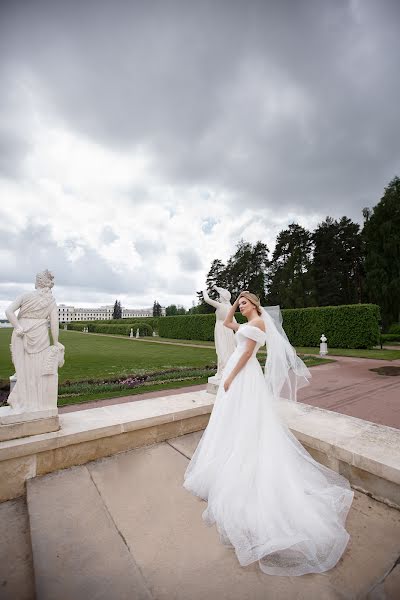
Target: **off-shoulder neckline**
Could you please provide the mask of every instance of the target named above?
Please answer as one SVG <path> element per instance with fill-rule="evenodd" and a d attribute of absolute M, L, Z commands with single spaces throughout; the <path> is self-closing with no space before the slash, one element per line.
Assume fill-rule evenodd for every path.
<path fill-rule="evenodd" d="M 239 327 L 244 325 L 247 326 L 252 327 L 260 331 L 261 333 L 265 334 L 267 333 L 260 328 L 256 326 L 252 325 L 248 323 L 242 323 L 238 325 L 240 326 Z"/>

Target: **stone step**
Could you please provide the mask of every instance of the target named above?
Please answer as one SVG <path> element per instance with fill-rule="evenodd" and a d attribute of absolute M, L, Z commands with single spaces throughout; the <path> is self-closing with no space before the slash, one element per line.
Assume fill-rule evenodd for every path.
<path fill-rule="evenodd" d="M 86 466 L 79 466 L 27 481 L 27 502 L 30 524 L 37 600 L 108 600 L 112 599 L 125 600 L 151 600 L 152 596 L 140 571 L 131 553 L 108 511 Z"/>
<path fill-rule="evenodd" d="M 177 443 L 173 448 L 168 442 L 137 449 L 87 464 L 88 469 L 108 509 L 129 547 L 134 550 L 135 559 L 156 600 L 287 600 L 292 597 L 301 600 L 316 598 L 320 600 L 338 600 L 342 598 L 322 576 L 316 581 L 312 578 L 268 577 L 261 572 L 257 563 L 242 568 L 238 562 L 234 549 L 223 545 L 215 527 L 206 527 L 202 518 L 206 503 L 188 492 L 182 485 L 184 472 L 189 461 L 185 454 L 179 451 Z M 184 450 L 191 452 L 200 434 L 196 433 Z"/>

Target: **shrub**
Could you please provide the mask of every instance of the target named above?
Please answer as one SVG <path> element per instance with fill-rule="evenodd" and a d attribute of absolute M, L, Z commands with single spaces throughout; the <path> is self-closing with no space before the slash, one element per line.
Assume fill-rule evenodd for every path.
<path fill-rule="evenodd" d="M 132 328 L 135 336 L 137 328 L 139 328 L 139 334 L 142 336 L 151 336 L 153 331 L 151 326 L 147 323 L 143 322 L 136 323 L 122 324 L 93 324 L 89 327 L 89 331 L 93 331 L 94 333 L 98 333 L 120 335 L 125 335 L 129 336 Z"/>
<path fill-rule="evenodd" d="M 395 334 L 400 335 L 400 323 L 395 323 L 390 326 L 388 332 L 390 334 Z"/>
<path fill-rule="evenodd" d="M 69 330 L 79 331 L 83 331 L 84 327 L 88 326 L 87 325 L 86 323 L 82 322 L 73 322 L 67 324 Z"/>
<path fill-rule="evenodd" d="M 83 321 L 67 323 L 69 329 L 82 331 L 83 327 L 89 326 L 89 330 L 91 332 L 90 325 L 128 325 L 132 328 L 133 324 L 139 326 L 144 323 L 151 326 L 152 330 L 158 330 L 158 324 L 164 317 L 137 317 L 133 318 L 126 318 L 106 320 Z M 75 328 L 75 325 L 79 325 L 79 328 Z"/>
<path fill-rule="evenodd" d="M 328 340 L 328 346 L 332 348 L 369 348 L 379 343 L 380 334 L 379 325 L 380 314 L 378 305 L 368 304 L 356 304 L 327 307 L 321 307 L 298 309 L 287 309 L 282 311 L 284 328 L 292 344 L 296 346 L 318 346 L 323 332 Z"/>
<path fill-rule="evenodd" d="M 370 304 L 358 304 L 327 307 L 321 307 L 298 309 L 286 309 L 282 311 L 284 328 L 292 344 L 296 346 L 319 346 L 321 334 L 326 334 L 329 347 L 348 348 L 367 348 L 378 344 L 380 335 L 379 326 L 379 306 Z M 206 314 L 202 315 L 192 315 L 172 316 L 161 318 L 159 325 L 159 333 L 161 337 L 167 337 L 176 339 L 213 340 L 214 336 L 215 314 Z M 239 312 L 235 316 L 238 323 L 246 321 Z"/>
<path fill-rule="evenodd" d="M 211 341 L 214 340 L 215 314 L 205 314 L 183 315 L 165 317 L 160 320 L 159 327 L 159 333 L 160 337 L 164 337 L 176 339 L 182 339 Z M 246 321 L 240 313 L 235 315 L 237 321 L 240 322 Z"/>
<path fill-rule="evenodd" d="M 391 334 L 383 334 L 381 335 L 381 339 L 382 343 L 389 342 L 400 342 L 400 332 L 399 334 L 393 333 L 389 333 Z"/>
<path fill-rule="evenodd" d="M 151 336 L 153 331 L 153 330 L 149 323 L 140 321 L 141 322 L 136 322 L 121 324 L 108 324 L 93 322 L 68 323 L 68 329 L 78 331 L 83 331 L 84 327 L 87 327 L 90 333 L 96 333 L 120 335 L 129 335 L 132 327 L 134 331 L 134 336 L 138 327 L 140 336 Z"/>

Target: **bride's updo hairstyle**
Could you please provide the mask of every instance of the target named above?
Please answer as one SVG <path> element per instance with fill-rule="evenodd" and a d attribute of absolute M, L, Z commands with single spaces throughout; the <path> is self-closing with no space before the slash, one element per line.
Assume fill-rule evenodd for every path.
<path fill-rule="evenodd" d="M 260 300 L 257 295 L 254 294 L 246 290 L 242 292 L 241 292 L 239 296 L 239 298 L 244 297 L 252 303 L 255 307 L 257 311 L 258 315 L 261 315 L 261 307 Z"/>

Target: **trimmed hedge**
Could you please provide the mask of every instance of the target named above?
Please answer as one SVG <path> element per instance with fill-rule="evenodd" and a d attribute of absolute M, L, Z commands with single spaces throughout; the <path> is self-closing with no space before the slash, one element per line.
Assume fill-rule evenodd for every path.
<path fill-rule="evenodd" d="M 400 323 L 396 323 L 394 324 L 393 324 L 389 327 L 388 334 L 395 334 L 400 335 Z"/>
<path fill-rule="evenodd" d="M 393 333 L 391 334 L 383 334 L 381 335 L 381 339 L 382 343 L 389 342 L 400 342 L 400 334 Z"/>
<path fill-rule="evenodd" d="M 157 330 L 159 320 L 164 317 L 132 317 L 130 318 L 125 318 L 109 320 L 102 320 L 94 321 L 95 324 L 119 325 L 130 324 L 131 327 L 133 323 L 134 324 L 138 324 L 142 323 L 142 322 L 151 326 L 152 330 L 155 329 Z"/>
<path fill-rule="evenodd" d="M 105 324 L 103 323 L 99 324 L 92 322 L 85 323 L 79 322 L 81 323 L 68 323 L 68 329 L 79 331 L 83 331 L 84 327 L 87 327 L 90 333 L 96 333 L 120 335 L 125 335 L 129 336 L 132 327 L 135 336 L 137 328 L 139 328 L 139 336 L 151 336 L 153 332 L 151 325 L 146 322 L 134 322 L 127 324 Z"/>
<path fill-rule="evenodd" d="M 328 339 L 328 347 L 335 348 L 369 348 L 378 344 L 380 337 L 379 321 L 380 317 L 380 311 L 378 305 L 368 304 L 356 304 L 327 307 L 316 307 L 300 309 L 291 309 L 283 310 L 283 324 L 288 337 L 294 346 L 319 346 L 320 338 L 323 332 Z"/>
<path fill-rule="evenodd" d="M 214 341 L 215 314 L 195 314 L 193 315 L 181 315 L 164 317 L 159 324 L 159 333 L 160 337 L 179 339 Z M 236 319 L 240 322 L 246 321 L 240 313 L 235 315 Z"/>
<path fill-rule="evenodd" d="M 73 322 L 71 323 L 66 323 L 68 330 L 81 331 L 87 326 L 87 324 L 83 322 Z"/>
<path fill-rule="evenodd" d="M 369 348 L 378 344 L 380 336 L 379 324 L 380 314 L 378 305 L 369 304 L 358 304 L 327 307 L 317 307 L 298 309 L 286 309 L 282 310 L 284 328 L 292 344 L 296 346 L 314 347 L 319 346 L 321 334 L 325 334 L 328 340 L 328 347 L 345 348 Z M 172 316 L 161 318 L 159 325 L 159 337 L 166 337 L 175 339 L 214 340 L 215 314 L 205 314 L 203 315 L 192 315 Z M 245 318 L 238 312 L 235 316 L 239 323 L 244 322 Z"/>
<path fill-rule="evenodd" d="M 137 318 L 132 318 L 109 320 L 100 320 L 88 321 L 70 322 L 66 323 L 69 329 L 82 331 L 83 327 L 89 326 L 89 330 L 91 332 L 90 325 L 118 325 L 123 324 L 130 325 L 131 328 L 134 324 L 138 324 L 138 326 L 143 323 L 148 324 L 154 330 L 158 330 L 158 322 L 166 317 L 135 317 Z M 75 329 L 75 325 L 83 326 Z"/>

